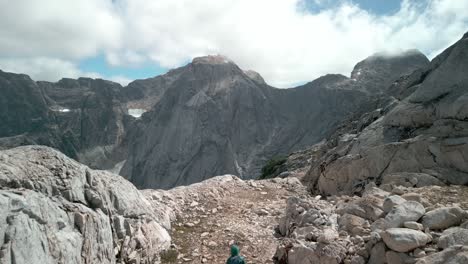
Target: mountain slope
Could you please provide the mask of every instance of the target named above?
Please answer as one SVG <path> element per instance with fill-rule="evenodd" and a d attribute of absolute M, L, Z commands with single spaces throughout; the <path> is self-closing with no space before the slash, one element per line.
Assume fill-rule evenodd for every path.
<path fill-rule="evenodd" d="M 269 158 L 308 146 L 319 141 L 342 121 L 348 115 L 366 106 L 372 96 L 367 90 L 377 89 L 369 83 L 339 75 L 327 75 L 303 86 L 292 89 L 276 89 L 267 85 L 256 75 L 248 75 L 231 61 L 220 56 L 208 56 L 194 59 L 192 63 L 177 70 L 178 77 L 165 92 L 153 109 L 144 116 L 130 140 L 129 157 L 122 170 L 122 175 L 126 176 L 139 187 L 164 188 L 197 182 L 217 174 L 230 173 L 246 178 L 257 177 L 261 168 Z M 411 54 L 400 58 L 415 62 L 407 67 L 393 67 L 390 75 L 387 68 L 369 73 L 384 81 L 378 85 L 389 85 L 393 80 L 391 76 L 410 72 L 425 65 L 425 61 L 420 60 L 420 54 Z M 401 61 L 392 59 L 389 64 Z"/>
<path fill-rule="evenodd" d="M 316 155 L 311 167 L 305 178 L 312 189 L 327 194 L 342 192 L 348 193 L 359 192 L 370 180 L 390 187 L 396 183 L 411 186 L 422 186 L 436 182 L 451 184 L 468 184 L 468 174 L 467 160 L 468 154 L 468 100 L 468 78 L 466 74 L 468 70 L 468 38 L 466 34 L 462 39 L 438 56 L 425 68 L 401 79 L 394 84 L 390 90 L 398 100 L 384 109 L 379 110 L 375 121 L 357 133 L 351 128 L 346 128 L 335 134 L 335 144 L 326 144 L 319 148 L 322 154 Z"/>

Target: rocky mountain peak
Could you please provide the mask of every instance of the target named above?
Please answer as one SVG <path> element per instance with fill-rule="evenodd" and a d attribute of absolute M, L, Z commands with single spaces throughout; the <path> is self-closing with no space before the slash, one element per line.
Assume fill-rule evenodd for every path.
<path fill-rule="evenodd" d="M 351 74 L 351 79 L 363 83 L 371 85 L 366 85 L 367 89 L 366 90 L 372 93 L 378 93 L 383 92 L 388 88 L 387 84 L 395 80 L 403 75 L 411 74 L 415 70 L 426 67 L 430 62 L 424 54 L 417 50 L 408 50 L 397 54 L 393 54 L 381 52 L 373 55 L 356 64 Z"/>
<path fill-rule="evenodd" d="M 206 56 L 196 57 L 192 60 L 192 64 L 214 64 L 212 65 L 221 64 L 225 64 L 232 63 L 234 62 L 225 56 L 221 55 L 208 55 Z"/>

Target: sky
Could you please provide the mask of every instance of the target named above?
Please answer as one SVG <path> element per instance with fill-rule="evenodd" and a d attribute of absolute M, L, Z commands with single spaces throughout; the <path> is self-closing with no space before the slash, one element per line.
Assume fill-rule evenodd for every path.
<path fill-rule="evenodd" d="M 35 80 L 57 81 L 63 77 L 74 78 L 82 76 L 109 79 L 125 85 L 132 80 L 153 77 L 189 63 L 194 57 L 212 54 L 220 54 L 228 57 L 245 70 L 251 69 L 260 73 L 269 84 L 281 88 L 291 87 L 314 79 L 328 73 L 339 73 L 348 75 L 357 62 L 376 52 L 396 53 L 409 49 L 419 49 L 431 59 L 460 38 L 468 29 L 468 0 L 79 0 L 0 0 L 0 70 L 28 74 Z"/>

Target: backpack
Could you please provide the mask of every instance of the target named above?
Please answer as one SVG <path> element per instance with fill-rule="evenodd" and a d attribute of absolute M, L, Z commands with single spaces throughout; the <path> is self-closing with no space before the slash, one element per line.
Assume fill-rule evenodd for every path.
<path fill-rule="evenodd" d="M 243 258 L 244 257 L 238 256 L 234 256 L 230 257 L 227 261 L 226 264 L 245 264 L 245 262 Z"/>

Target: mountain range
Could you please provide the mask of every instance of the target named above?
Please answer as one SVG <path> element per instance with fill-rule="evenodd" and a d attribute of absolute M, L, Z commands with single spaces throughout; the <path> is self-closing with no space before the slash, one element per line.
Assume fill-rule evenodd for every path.
<path fill-rule="evenodd" d="M 279 89 L 269 86 L 257 72 L 241 70 L 232 60 L 220 55 L 195 58 L 191 63 L 154 78 L 135 81 L 124 87 L 116 83 L 99 79 L 82 78 L 76 79 L 63 79 L 55 83 L 31 80 L 27 75 L 0 72 L 1 105 L 0 147 L 4 149 L 22 145 L 44 145 L 54 147 L 70 157 L 95 169 L 105 169 L 121 174 L 140 188 L 166 188 L 198 182 L 213 176 L 228 173 L 234 174 L 246 179 L 258 178 L 261 169 L 269 159 L 305 148 L 318 142 L 333 131 L 349 116 L 372 110 L 388 98 L 386 89 L 399 77 L 427 66 L 430 61 L 422 54 L 414 49 L 397 55 L 376 54 L 358 63 L 349 77 L 337 74 L 330 74 L 298 87 L 287 89 Z"/>

